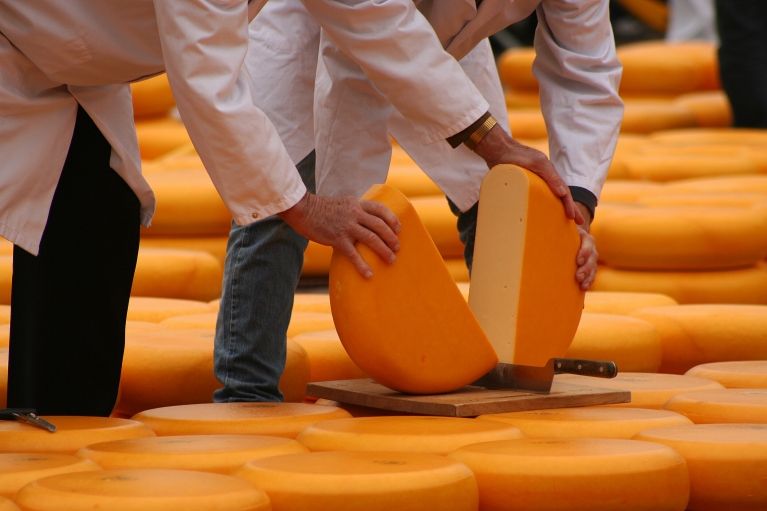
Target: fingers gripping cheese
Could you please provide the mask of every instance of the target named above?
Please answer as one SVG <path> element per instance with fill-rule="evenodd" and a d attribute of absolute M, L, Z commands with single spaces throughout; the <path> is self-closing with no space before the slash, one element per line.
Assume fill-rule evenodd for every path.
<path fill-rule="evenodd" d="M 575 335 L 581 315 L 585 293 L 581 291 L 575 277 L 577 267 L 576 258 L 580 243 L 575 223 L 565 216 L 561 201 L 553 195 L 544 181 L 531 172 L 509 165 L 494 167 L 484 179 L 481 192 L 469 305 L 502 362 L 542 366 L 552 357 L 563 357 Z"/>

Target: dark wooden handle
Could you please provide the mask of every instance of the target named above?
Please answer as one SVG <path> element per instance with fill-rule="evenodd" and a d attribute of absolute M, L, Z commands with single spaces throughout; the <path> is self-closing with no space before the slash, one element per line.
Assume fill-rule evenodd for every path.
<path fill-rule="evenodd" d="M 617 375 L 618 371 L 616 364 L 610 361 L 600 361 L 558 358 L 554 360 L 554 369 L 555 373 L 562 373 L 575 374 L 585 376 L 605 378 L 612 378 Z"/>

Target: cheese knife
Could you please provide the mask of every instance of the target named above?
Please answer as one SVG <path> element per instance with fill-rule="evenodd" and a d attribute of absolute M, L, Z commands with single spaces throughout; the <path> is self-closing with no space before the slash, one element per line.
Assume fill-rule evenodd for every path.
<path fill-rule="evenodd" d="M 552 358 L 545 366 L 541 367 L 504 363 L 500 363 L 488 373 L 470 385 L 493 389 L 521 390 L 546 394 L 550 393 L 555 374 L 564 373 L 603 378 L 614 378 L 618 372 L 615 362 L 558 358 Z"/>

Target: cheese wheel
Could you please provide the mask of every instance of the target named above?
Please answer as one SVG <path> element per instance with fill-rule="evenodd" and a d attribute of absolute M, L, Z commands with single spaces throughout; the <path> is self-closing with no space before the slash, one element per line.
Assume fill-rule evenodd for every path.
<path fill-rule="evenodd" d="M 222 266 L 225 259 L 228 236 L 216 236 L 213 237 L 142 237 L 140 244 L 141 248 L 185 250 L 201 252 L 206 252 L 218 260 Z"/>
<path fill-rule="evenodd" d="M 466 283 L 470 282 L 470 275 L 464 258 L 462 256 L 461 258 L 447 259 L 443 261 L 451 277 L 457 284 Z"/>
<path fill-rule="evenodd" d="M 310 240 L 304 253 L 304 260 L 302 268 L 301 275 L 305 277 L 320 276 L 325 276 L 328 274 L 333 250 L 332 247 L 321 245 Z"/>
<path fill-rule="evenodd" d="M 114 418 L 67 416 L 46 416 L 42 418 L 58 427 L 54 435 L 46 430 L 16 421 L 0 421 L 0 452 L 13 453 L 49 453 L 72 454 L 81 448 L 92 443 L 129 438 L 138 438 L 155 436 L 151 429 L 145 425 L 132 420 Z"/>
<path fill-rule="evenodd" d="M 600 203 L 636 203 L 640 198 L 664 189 L 664 185 L 657 183 L 651 183 L 628 181 L 610 180 L 605 183 L 600 196 Z M 599 211 L 600 218 L 603 210 L 600 206 Z"/>
<path fill-rule="evenodd" d="M 659 131 L 692 127 L 697 126 L 697 119 L 692 110 L 684 105 L 668 101 L 646 100 L 625 101 L 624 114 L 620 129 L 621 133 L 648 134 Z"/>
<path fill-rule="evenodd" d="M 624 66 L 620 86 L 620 94 L 669 94 L 674 96 L 693 91 L 718 89 L 718 69 L 715 45 L 707 42 L 692 41 L 668 43 L 664 41 L 650 41 L 623 45 L 618 50 L 618 57 Z"/>
<path fill-rule="evenodd" d="M 618 439 L 567 438 L 563 439 L 526 439 L 510 441 L 489 442 L 462 447 L 448 456 L 463 463 L 475 473 L 479 489 L 480 507 L 483 511 L 536 509 L 542 511 L 564 511 L 574 509 L 599 509 L 605 511 L 684 511 L 689 497 L 689 480 L 684 459 L 668 447 L 652 443 Z"/>
<path fill-rule="evenodd" d="M 369 377 L 364 371 L 357 367 L 346 352 L 335 329 L 322 331 L 305 333 L 292 338 L 292 341 L 301 346 L 307 352 L 310 368 L 310 382 L 317 382 L 365 378 Z"/>
<path fill-rule="evenodd" d="M 135 296 L 149 296 L 207 301 L 221 295 L 223 272 L 223 265 L 210 253 L 198 251 L 151 248 L 141 248 L 139 252 L 131 293 Z"/>
<path fill-rule="evenodd" d="M 480 420 L 501 422 L 518 427 L 528 438 L 605 438 L 630 439 L 639 432 L 651 428 L 693 424 L 690 420 L 679 414 L 662 410 L 635 408 L 610 408 L 599 406 L 592 407 L 566 408 L 543 410 L 534 410 L 486 415 L 478 416 Z"/>
<path fill-rule="evenodd" d="M 141 321 L 158 323 L 170 317 L 183 315 L 208 313 L 215 311 L 212 307 L 203 302 L 188 300 L 145 297 L 131 297 L 129 303 L 127 319 L 135 321 Z"/>
<path fill-rule="evenodd" d="M 287 337 L 294 337 L 303 333 L 321 331 L 335 329 L 335 325 L 332 314 L 318 312 L 296 311 L 291 314 L 291 317 L 287 332 Z"/>
<path fill-rule="evenodd" d="M 330 298 L 336 330 L 347 352 L 356 365 L 381 384 L 397 391 L 420 394 L 430 394 L 452 391 L 476 380 L 497 364 L 498 359 L 492 347 L 449 274 L 437 249 L 408 199 L 396 190 L 385 185 L 375 185 L 364 195 L 364 199 L 382 202 L 399 218 L 402 228 L 398 236 L 401 247 L 394 264 L 386 263 L 368 247 L 358 243 L 357 249 L 373 270 L 374 276 L 368 280 L 361 276 L 346 256 L 334 251 L 329 281 Z"/>
<path fill-rule="evenodd" d="M 320 398 L 314 403 L 323 406 L 332 406 L 340 408 L 346 411 L 353 417 L 369 417 L 392 416 L 410 416 L 415 414 L 403 412 L 399 412 L 370 407 L 349 404 Z"/>
<path fill-rule="evenodd" d="M 392 138 L 391 165 L 411 165 L 416 164 L 412 158 L 403 148 L 399 146 L 395 139 Z"/>
<path fill-rule="evenodd" d="M 682 374 L 694 366 L 704 363 L 743 360 L 761 360 L 767 358 L 767 344 L 764 339 L 767 328 L 767 306 L 743 305 L 681 305 L 672 307 L 656 307 L 643 309 L 633 312 L 632 316 L 645 320 L 653 324 L 660 335 L 663 348 L 663 361 L 660 372 Z"/>
<path fill-rule="evenodd" d="M 13 259 L 12 255 L 0 255 L 0 304 L 5 304 L 9 305 L 11 302 L 11 291 L 13 268 Z"/>
<path fill-rule="evenodd" d="M 13 255 L 14 246 L 11 242 L 4 238 L 0 237 L 0 255 Z"/>
<path fill-rule="evenodd" d="M 662 347 L 660 336 L 652 324 L 632 317 L 608 314 L 583 313 L 572 343 L 564 356 L 570 358 L 592 360 L 607 360 L 615 362 L 620 371 L 641 372 L 656 372 L 661 365 Z"/>
<path fill-rule="evenodd" d="M 436 196 L 412 198 L 411 202 L 423 224 L 434 242 L 443 258 L 463 258 L 464 245 L 458 237 L 457 218 L 452 212 L 444 195 Z"/>
<path fill-rule="evenodd" d="M 624 165 L 629 179 L 649 181 L 664 182 L 686 179 L 747 174 L 757 174 L 760 170 L 752 158 L 746 152 L 738 155 L 728 156 L 714 156 L 702 154 L 694 155 L 665 155 L 639 154 L 625 160 Z"/>
<path fill-rule="evenodd" d="M 725 128 L 731 126 L 733 119 L 732 109 L 726 95 L 720 90 L 715 91 L 697 92 L 680 95 L 675 102 L 689 109 L 694 113 L 697 125 L 701 127 L 714 127 Z"/>
<path fill-rule="evenodd" d="M 717 194 L 713 193 L 703 194 L 679 193 L 681 194 L 665 194 L 639 197 L 638 203 L 644 205 L 652 207 L 685 206 L 731 207 L 741 207 L 748 208 L 760 204 L 767 203 L 767 194 L 728 193 Z"/>
<path fill-rule="evenodd" d="M 310 312 L 331 313 L 330 299 L 328 294 L 322 293 L 296 293 L 294 296 L 293 306 L 292 310 L 295 312 L 299 311 L 306 312 Z"/>
<path fill-rule="evenodd" d="M 626 403 L 611 404 L 602 406 L 611 407 L 659 409 L 672 397 L 680 393 L 701 390 L 710 390 L 723 389 L 722 385 L 710 380 L 688 376 L 660 374 L 621 372 L 614 379 L 604 379 L 565 374 L 557 375 L 553 381 L 602 388 L 626 390 L 631 391 L 631 401 Z"/>
<path fill-rule="evenodd" d="M 613 292 L 605 291 L 588 291 L 585 296 L 584 313 L 615 314 L 626 315 L 637 309 L 656 306 L 672 306 L 678 304 L 674 299 L 664 294 L 652 293 Z"/>
<path fill-rule="evenodd" d="M 139 119 L 154 117 L 165 116 L 176 105 L 166 73 L 148 79 L 137 82 L 131 83 L 131 93 L 132 97 L 134 118 Z"/>
<path fill-rule="evenodd" d="M 0 348 L 0 408 L 5 408 L 7 405 L 7 393 L 8 371 L 8 348 Z"/>
<path fill-rule="evenodd" d="M 92 461 L 105 469 L 176 469 L 229 474 L 247 461 L 274 456 L 309 452 L 304 446 L 295 440 L 277 437 L 246 435 L 195 435 L 193 436 L 168 436 L 97 443 L 86 447 L 78 451 L 77 455 Z"/>
<path fill-rule="evenodd" d="M 537 94 L 539 90 L 539 83 L 532 73 L 532 65 L 536 55 L 534 48 L 526 48 L 520 47 L 507 50 L 498 58 L 498 69 L 501 81 L 507 87 L 515 92 L 531 92 Z"/>
<path fill-rule="evenodd" d="M 8 305 L 0 305 L 0 325 L 10 324 L 10 316 L 11 318 L 10 310 L 10 306 Z"/>
<path fill-rule="evenodd" d="M 300 403 L 304 401 L 306 397 L 306 388 L 311 379 L 311 365 L 308 353 L 300 344 L 288 338 L 286 348 L 286 363 L 278 385 L 280 391 L 282 392 L 284 401 L 290 403 Z"/>
<path fill-rule="evenodd" d="M 767 424 L 767 389 L 717 389 L 688 392 L 679 394 L 668 400 L 663 408 L 684 415 L 697 424 L 734 423 Z"/>
<path fill-rule="evenodd" d="M 745 361 L 723 362 L 703 364 L 694 367 L 685 373 L 687 376 L 691 376 L 710 379 L 719 383 L 726 388 L 767 388 L 767 361 L 763 360 Z"/>
<path fill-rule="evenodd" d="M 351 417 L 348 413 L 340 409 L 332 407 L 298 403 L 235 402 L 231 403 L 212 403 L 167 407 L 144 411 L 134 416 L 135 420 L 145 423 L 159 436 L 183 435 L 240 434 L 275 436 L 295 439 L 301 431 L 312 424 L 320 421 Z"/>
<path fill-rule="evenodd" d="M 540 98 L 537 90 L 534 92 L 529 92 L 515 91 L 507 92 L 504 96 L 504 98 L 507 109 L 521 109 L 540 108 Z"/>
<path fill-rule="evenodd" d="M 413 511 L 444 509 L 455 511 L 469 511 L 477 509 L 478 500 L 476 480 L 470 470 L 461 463 L 439 456 L 427 454 L 377 452 L 325 452 L 283 456 L 251 461 L 232 474 L 252 482 L 268 494 L 274 511 L 300 510 L 307 511 L 388 511 L 398 509 Z"/>
<path fill-rule="evenodd" d="M 480 197 L 469 305 L 502 362 L 539 366 L 545 365 L 550 358 L 563 356 L 573 340 L 581 315 L 585 295 L 575 279 L 576 256 L 580 246 L 580 240 L 575 223 L 565 216 L 561 201 L 555 197 L 543 180 L 531 172 L 509 165 L 493 167 L 483 181 Z"/>
<path fill-rule="evenodd" d="M 547 138 L 547 128 L 542 114 L 540 108 L 530 108 L 528 109 L 516 109 L 508 111 L 508 118 L 512 137 L 517 138 L 538 139 Z"/>
<path fill-rule="evenodd" d="M 689 145 L 750 145 L 764 147 L 767 142 L 767 131 L 760 129 L 738 128 L 708 128 L 704 129 L 672 130 L 653 133 L 649 138 L 652 143 L 656 144 L 680 146 Z"/>
<path fill-rule="evenodd" d="M 161 325 L 162 324 L 149 322 L 141 321 L 135 321 L 128 320 L 126 323 L 126 333 L 140 332 L 162 330 L 166 328 Z"/>
<path fill-rule="evenodd" d="M 680 272 L 664 271 L 641 271 L 621 270 L 604 266 L 599 267 L 595 281 L 590 289 L 598 291 L 641 292 L 661 293 L 671 297 L 681 304 L 716 303 L 767 304 L 767 268 L 761 265 L 748 268 L 716 271 L 684 271 Z"/>
<path fill-rule="evenodd" d="M 218 316 L 218 312 L 206 312 L 208 313 L 184 315 L 170 317 L 161 321 L 160 325 L 168 329 L 182 330 L 195 329 L 215 329 Z"/>
<path fill-rule="evenodd" d="M 166 154 L 159 158 L 147 162 L 155 172 L 164 172 L 176 170 L 205 170 L 205 166 L 198 154 L 194 150 L 194 146 L 190 144 L 180 147 Z"/>
<path fill-rule="evenodd" d="M 9 498 L 13 498 L 17 491 L 30 482 L 48 476 L 66 473 L 101 470 L 100 466 L 90 460 L 67 454 L 27 453 L 7 453 L 0 455 L 0 496 Z"/>
<path fill-rule="evenodd" d="M 10 328 L 10 324 L 6 324 L 4 325 L 0 325 L 0 348 L 8 348 L 9 344 Z"/>
<path fill-rule="evenodd" d="M 160 157 L 177 148 L 187 144 L 191 143 L 189 135 L 183 123 L 171 117 L 135 121 L 136 132 L 141 158 L 151 160 Z"/>
<path fill-rule="evenodd" d="M 416 197 L 440 195 L 444 196 L 443 192 L 419 166 L 411 160 L 407 163 L 396 163 L 393 156 L 385 184 L 399 190 L 407 197 Z"/>
<path fill-rule="evenodd" d="M 180 470 L 148 470 L 113 470 L 57 475 L 34 481 L 19 491 L 15 501 L 23 511 L 77 511 L 85 509 L 97 509 L 101 511 L 165 511 L 173 509 L 182 509 L 186 511 L 230 510 L 245 511 L 267 511 L 271 509 L 268 498 L 265 493 L 246 481 L 226 475 Z"/>
<path fill-rule="evenodd" d="M 0 511 L 20 511 L 18 507 L 14 502 L 4 497 L 0 497 Z"/>
<path fill-rule="evenodd" d="M 687 509 L 697 511 L 755 511 L 767 508 L 767 487 L 764 483 L 767 478 L 767 425 L 721 424 L 705 424 L 701 425 L 668 427 L 644 431 L 633 437 L 638 440 L 663 444 L 673 449 L 686 460 L 690 478 L 690 499 Z"/>
<path fill-rule="evenodd" d="M 319 451 L 359 451 L 427 453 L 445 455 L 463 446 L 483 442 L 524 438 L 522 432 L 516 427 L 505 424 L 452 417 L 395 416 L 343 419 L 323 422 L 308 426 L 296 439 L 314 452 Z"/>

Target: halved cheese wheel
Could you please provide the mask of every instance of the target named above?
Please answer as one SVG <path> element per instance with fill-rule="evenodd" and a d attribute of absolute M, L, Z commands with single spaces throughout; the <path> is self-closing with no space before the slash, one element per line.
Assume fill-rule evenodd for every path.
<path fill-rule="evenodd" d="M 214 257 L 223 265 L 225 259 L 228 236 L 217 236 L 213 237 L 142 237 L 140 245 L 141 248 L 156 248 L 165 249 L 186 250 L 206 252 Z"/>
<path fill-rule="evenodd" d="M 705 390 L 683 393 L 675 396 L 667 401 L 663 408 L 684 415 L 697 424 L 733 423 L 750 424 L 767 424 L 767 389 L 720 389 L 716 390 Z"/>
<path fill-rule="evenodd" d="M 457 218 L 451 211 L 445 195 L 413 198 L 411 202 L 423 224 L 434 242 L 443 258 L 463 258 L 464 245 L 458 237 Z"/>
<path fill-rule="evenodd" d="M 637 309 L 656 306 L 672 306 L 678 304 L 674 299 L 664 294 L 651 293 L 612 292 L 606 291 L 588 291 L 585 296 L 584 313 L 617 314 L 622 315 L 626 315 Z"/>
<path fill-rule="evenodd" d="M 539 366 L 545 365 L 550 358 L 563 356 L 573 340 L 580 319 L 585 296 L 575 278 L 580 240 L 575 223 L 566 217 L 561 201 L 555 197 L 543 180 L 531 172 L 509 165 L 501 165 L 493 168 L 482 181 L 469 305 L 502 362 Z"/>
<path fill-rule="evenodd" d="M 18 507 L 14 502 L 9 499 L 4 497 L 0 497 L 0 511 L 20 511 Z"/>
<path fill-rule="evenodd" d="M 676 103 L 685 106 L 693 112 L 698 126 L 705 127 L 716 127 L 725 128 L 731 126 L 733 118 L 732 109 L 727 97 L 722 90 L 717 91 L 695 92 L 681 95 L 676 99 Z"/>
<path fill-rule="evenodd" d="M 532 92 L 537 95 L 539 88 L 539 83 L 532 73 L 532 65 L 536 55 L 534 48 L 514 48 L 505 51 L 498 60 L 498 67 L 500 78 L 504 85 L 515 92 Z"/>
<path fill-rule="evenodd" d="M 767 388 L 767 360 L 758 360 L 754 361 L 741 361 L 710 363 L 696 366 L 686 372 L 686 376 L 691 376 L 710 379 L 719 383 L 727 388 Z"/>
<path fill-rule="evenodd" d="M 16 421 L 0 421 L 0 452 L 11 453 L 49 453 L 72 454 L 81 448 L 92 443 L 129 438 L 139 438 L 155 436 L 151 429 L 139 422 L 125 419 L 97 417 L 61 416 L 46 416 L 42 418 L 58 427 L 54 435 L 41 428 Z"/>
<path fill-rule="evenodd" d="M 470 280 L 470 276 L 464 257 L 459 258 L 447 259 L 444 262 L 452 279 L 457 283 L 455 284 L 468 283 Z"/>
<path fill-rule="evenodd" d="M 476 475 L 480 498 L 480 510 L 533 509 L 545 511 L 564 511 L 570 509 L 599 509 L 605 511 L 632 511 L 637 510 L 684 511 L 689 497 L 689 480 L 685 460 L 670 448 L 656 444 L 619 439 L 599 439 L 583 438 L 553 439 L 549 438 L 491 442 L 462 447 L 448 456 L 467 465 Z"/>
<path fill-rule="evenodd" d="M 307 352 L 310 368 L 310 382 L 317 382 L 365 378 L 369 376 L 353 362 L 344 348 L 336 331 L 332 330 L 305 333 L 292 338 L 293 342 L 302 347 Z"/>
<path fill-rule="evenodd" d="M 151 160 L 160 157 L 177 148 L 187 144 L 191 143 L 189 135 L 183 123 L 170 117 L 156 119 L 140 120 L 135 123 L 140 153 L 142 159 Z"/>
<path fill-rule="evenodd" d="M 767 344 L 764 339 L 767 328 L 767 306 L 747 305 L 681 305 L 670 307 L 656 307 L 643 309 L 633 312 L 632 316 L 645 320 L 653 324 L 660 335 L 663 347 L 663 361 L 660 372 L 682 374 L 694 366 L 704 363 L 743 360 L 762 360 L 767 358 Z"/>
<path fill-rule="evenodd" d="M 708 128 L 704 129 L 671 130 L 654 133 L 650 135 L 650 141 L 655 144 L 684 146 L 685 145 L 751 145 L 763 147 L 767 144 L 767 131 L 760 129 L 736 128 Z"/>
<path fill-rule="evenodd" d="M 680 393 L 701 390 L 712 390 L 723 389 L 722 385 L 710 380 L 688 376 L 660 374 L 621 372 L 614 379 L 604 379 L 565 374 L 555 376 L 555 382 L 568 383 L 593 387 L 626 390 L 631 391 L 631 402 L 606 405 L 602 405 L 608 407 L 660 409 L 672 397 Z"/>
<path fill-rule="evenodd" d="M 430 454 L 372 452 L 324 452 L 283 456 L 250 461 L 232 474 L 251 482 L 268 493 L 274 511 L 302 510 L 309 511 L 386 511 L 398 509 L 413 511 L 429 511 L 437 509 L 449 509 L 453 511 L 474 511 L 478 506 L 477 484 L 474 476 L 466 466 L 454 460 Z"/>
<path fill-rule="evenodd" d="M 516 109 L 508 111 L 508 118 L 511 131 L 511 135 L 515 138 L 538 139 L 547 138 L 547 128 L 540 108 L 530 108 L 528 109 Z"/>
<path fill-rule="evenodd" d="M 287 337 L 294 337 L 303 333 L 328 330 L 335 328 L 334 318 L 332 314 L 318 312 L 296 311 L 291 314 L 291 317 L 287 332 Z"/>
<path fill-rule="evenodd" d="M 131 293 L 136 296 L 150 296 L 208 301 L 221 295 L 223 268 L 221 262 L 208 252 L 154 248 L 141 248 L 139 252 Z"/>
<path fill-rule="evenodd" d="M 295 440 L 280 437 L 247 435 L 194 435 L 192 436 L 168 436 L 107 442 L 90 445 L 78 451 L 77 455 L 94 462 L 104 469 L 176 469 L 229 474 L 247 461 L 274 456 L 308 452 L 307 448 Z"/>
<path fill-rule="evenodd" d="M 736 510 L 741 511 L 751 510 L 755 511 L 767 508 L 767 487 L 764 483 L 767 477 L 767 425 L 723 424 L 706 424 L 702 425 L 667 427 L 645 431 L 636 435 L 633 439 L 666 445 L 681 455 L 686 461 L 690 478 L 690 499 L 687 509 L 706 511 Z"/>
<path fill-rule="evenodd" d="M 759 174 L 759 168 L 750 156 L 744 152 L 738 155 L 726 156 L 715 156 L 702 154 L 694 155 L 669 155 L 637 154 L 623 161 L 629 179 L 649 181 L 664 182 L 686 179 L 747 174 Z"/>
<path fill-rule="evenodd" d="M 11 291 L 13 268 L 13 259 L 12 255 L 0 255 L 0 304 L 11 304 Z"/>
<path fill-rule="evenodd" d="M 246 481 L 226 475 L 198 472 L 186 470 L 109 470 L 52 476 L 35 481 L 23 488 L 16 497 L 16 501 L 24 511 L 77 511 L 85 509 L 97 509 L 101 511 L 165 511 L 175 509 L 190 511 L 206 511 L 216 509 L 228 509 L 240 511 L 267 511 L 271 509 L 268 498 L 264 492 Z"/>
<path fill-rule="evenodd" d="M 10 324 L 10 305 L 0 305 L 0 325 L 9 324 Z"/>
<path fill-rule="evenodd" d="M 215 329 L 218 313 L 210 312 L 205 313 L 175 316 L 165 319 L 159 323 L 165 328 L 177 330 L 200 329 Z"/>
<path fill-rule="evenodd" d="M 165 116 L 175 105 L 175 101 L 166 74 L 165 73 L 142 81 L 132 83 L 130 87 L 132 97 L 134 118 L 139 119 L 153 117 Z"/>
<path fill-rule="evenodd" d="M 612 180 L 608 180 L 605 184 L 600 195 L 600 203 L 636 203 L 640 197 L 643 197 L 664 189 L 665 185 L 658 183 Z M 601 206 L 598 211 L 598 215 L 601 217 L 603 209 Z"/>
<path fill-rule="evenodd" d="M 295 312 L 299 311 L 310 312 L 331 313 L 330 299 L 328 294 L 320 293 L 296 293 L 294 296 L 293 306 L 292 310 Z"/>
<path fill-rule="evenodd" d="M 740 207 L 749 208 L 759 204 L 767 203 L 767 194 L 727 193 L 718 194 L 712 193 L 703 194 L 687 193 L 681 193 L 679 194 L 665 194 L 645 196 L 639 198 L 638 203 L 644 205 L 652 207 L 686 206 L 729 207 Z"/>
<path fill-rule="evenodd" d="M 444 196 L 443 192 L 419 166 L 411 160 L 408 163 L 396 162 L 394 156 L 386 179 L 386 185 L 396 188 L 408 197 L 416 197 L 440 195 Z"/>
<path fill-rule="evenodd" d="M 7 393 L 8 371 L 8 348 L 0 348 L 0 408 L 5 408 L 7 405 Z"/>
<path fill-rule="evenodd" d="M 674 96 L 688 92 L 719 89 L 718 80 L 718 69 L 715 45 L 708 42 L 696 41 L 668 43 L 664 41 L 650 41 L 623 45 L 618 50 L 618 56 L 624 66 L 620 87 L 621 94 L 669 94 Z"/>
<path fill-rule="evenodd" d="M 129 303 L 127 319 L 134 321 L 141 321 L 159 323 L 165 319 L 175 316 L 210 313 L 216 311 L 211 306 L 204 302 L 188 300 L 132 296 Z"/>
<path fill-rule="evenodd" d="M 620 129 L 621 133 L 649 134 L 657 131 L 693 127 L 697 125 L 697 119 L 692 110 L 683 105 L 668 101 L 650 100 L 625 101 L 624 114 Z"/>
<path fill-rule="evenodd" d="M 307 428 L 298 436 L 297 440 L 314 452 L 319 451 L 359 451 L 427 453 L 445 455 L 463 446 L 483 442 L 524 438 L 522 432 L 516 427 L 505 424 L 451 417 L 394 416 L 392 417 L 371 417 L 333 420 L 315 424 Z"/>
<path fill-rule="evenodd" d="M 101 467 L 92 461 L 81 457 L 67 454 L 25 453 L 0 454 L 0 496 L 9 498 L 13 498 L 17 491 L 30 482 L 48 476 L 66 473 L 101 470 Z"/>
<path fill-rule="evenodd" d="M 239 434 L 275 436 L 295 439 L 302 430 L 314 423 L 328 420 L 352 417 L 343 410 L 333 407 L 299 403 L 234 402 L 232 403 L 212 403 L 167 407 L 144 411 L 134 416 L 135 420 L 143 422 L 160 436 L 183 435 Z"/>
<path fill-rule="evenodd" d="M 328 274 L 333 251 L 332 247 L 321 245 L 310 240 L 304 253 L 304 260 L 301 273 L 302 276 L 325 276 Z"/>
<path fill-rule="evenodd" d="M 428 394 L 452 391 L 476 380 L 497 364 L 498 359 L 491 345 L 449 274 L 438 251 L 412 205 L 402 193 L 385 185 L 375 185 L 364 195 L 364 199 L 382 202 L 399 218 L 402 228 L 399 237 L 401 249 L 394 264 L 386 263 L 368 247 L 358 243 L 357 248 L 375 274 L 370 280 L 362 277 L 343 253 L 334 252 L 329 281 L 330 298 L 336 330 L 347 351 L 354 363 L 378 382 L 394 390 L 420 394 Z"/>
<path fill-rule="evenodd" d="M 690 420 L 679 414 L 663 410 L 636 408 L 610 408 L 599 406 L 587 407 L 534 410 L 484 415 L 477 417 L 481 420 L 502 422 L 517 427 L 529 438 L 607 438 L 630 439 L 639 432 L 652 428 L 693 424 Z"/>
<path fill-rule="evenodd" d="M 661 365 L 662 347 L 660 336 L 652 324 L 632 317 L 610 314 L 583 313 L 574 339 L 564 357 L 591 360 L 606 360 L 615 362 L 620 371 L 639 372 L 656 372 Z"/>

